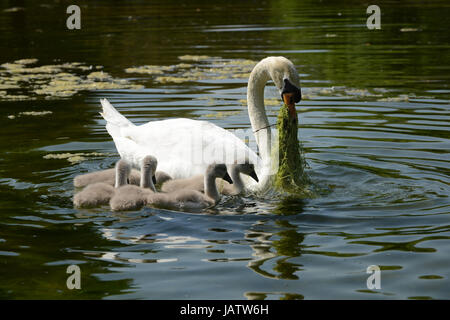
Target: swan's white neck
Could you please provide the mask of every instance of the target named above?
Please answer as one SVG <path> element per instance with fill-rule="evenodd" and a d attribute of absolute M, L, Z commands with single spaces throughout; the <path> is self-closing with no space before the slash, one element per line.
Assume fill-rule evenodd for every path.
<path fill-rule="evenodd" d="M 271 131 L 266 113 L 264 102 L 264 90 L 266 83 L 270 80 L 270 76 L 268 63 L 260 63 L 255 66 L 250 75 L 248 84 L 247 93 L 248 112 L 251 124 L 256 140 L 258 146 L 261 159 L 265 162 L 270 160 L 271 144 Z"/>

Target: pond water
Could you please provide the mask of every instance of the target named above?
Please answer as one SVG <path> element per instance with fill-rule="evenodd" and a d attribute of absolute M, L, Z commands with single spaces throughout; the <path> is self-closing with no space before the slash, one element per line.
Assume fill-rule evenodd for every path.
<path fill-rule="evenodd" d="M 0 1 L 0 236 L 0 299 L 85 299 L 450 299 L 449 149 L 450 85 L 448 1 L 381 2 L 381 30 L 367 30 L 366 1 L 259 1 L 255 2 L 167 1 L 137 1 L 107 5 L 97 0 L 81 6 L 81 30 L 67 30 L 65 6 L 57 2 L 40 3 L 21 1 L 21 6 L 12 8 L 9 1 Z M 129 213 L 113 213 L 107 208 L 80 210 L 73 208 L 73 178 L 79 174 L 112 167 L 119 157 L 101 116 L 99 98 L 106 98 L 134 123 L 181 117 L 206 120 L 228 129 L 251 127 L 245 105 L 247 76 L 255 62 L 269 55 L 282 55 L 292 60 L 301 75 L 303 99 L 298 105 L 299 137 L 303 144 L 310 178 L 321 192 L 312 199 L 269 199 L 250 197 L 224 200 L 214 211 L 198 214 L 147 208 Z M 268 85 L 265 93 L 270 122 L 274 124 L 281 102 L 276 88 Z M 67 290 L 67 266 L 75 264 L 81 268 L 81 290 Z M 381 268 L 381 289 L 367 288 L 368 267 L 375 264 Z"/>

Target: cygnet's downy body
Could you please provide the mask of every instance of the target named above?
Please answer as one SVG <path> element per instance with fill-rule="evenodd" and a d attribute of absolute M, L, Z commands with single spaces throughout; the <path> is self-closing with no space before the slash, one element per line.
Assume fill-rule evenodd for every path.
<path fill-rule="evenodd" d="M 114 186 L 116 177 L 116 170 L 117 169 L 113 168 L 89 173 L 76 176 L 73 181 L 75 188 L 82 188 L 94 183 L 101 182 Z M 138 170 L 132 168 L 128 177 L 128 184 L 140 186 L 141 174 Z M 162 171 L 157 171 L 155 175 L 156 179 L 156 183 L 154 184 L 161 185 L 167 181 L 172 179 L 168 174 Z"/>
<path fill-rule="evenodd" d="M 155 173 L 157 165 L 157 161 L 155 157 L 151 156 L 147 156 L 142 160 L 141 168 L 140 187 L 133 185 L 123 185 L 117 189 L 109 202 L 112 211 L 117 211 L 138 210 L 146 204 L 146 196 L 157 191 L 156 190 L 154 184 L 156 180 L 154 173 Z"/>
<path fill-rule="evenodd" d="M 216 178 L 221 178 L 232 184 L 233 182 L 227 172 L 227 167 L 223 164 L 211 164 L 207 169 L 203 181 L 205 193 L 202 193 L 197 190 L 187 189 L 179 189 L 169 193 L 156 193 L 148 195 L 146 199 L 147 205 L 161 208 L 174 209 L 188 209 L 198 210 L 213 206 L 220 200 L 220 195 L 215 182 Z"/>
<path fill-rule="evenodd" d="M 163 171 L 156 171 L 155 175 L 155 179 L 156 179 L 155 185 L 159 185 L 160 186 L 166 182 L 170 180 L 172 180 L 172 178 L 170 175 Z"/>
<path fill-rule="evenodd" d="M 251 177 L 258 182 L 258 178 L 254 169 L 254 165 L 248 162 L 241 164 L 234 164 L 230 166 L 231 178 L 234 184 L 231 184 L 226 181 L 222 179 L 217 179 L 216 184 L 221 194 L 228 195 L 234 195 L 241 194 L 244 190 L 244 184 L 240 175 L 241 173 L 247 175 Z M 182 190 L 186 189 L 195 190 L 202 192 L 205 190 L 204 175 L 198 175 L 190 178 L 184 179 L 177 179 L 168 181 L 163 184 L 161 188 L 162 192 L 173 192 L 178 190 Z"/>
<path fill-rule="evenodd" d="M 102 170 L 85 174 L 79 175 L 75 177 L 73 183 L 76 188 L 82 188 L 94 183 L 102 182 L 113 186 L 115 185 L 116 175 L 116 168 Z M 128 184 L 139 185 L 140 183 L 140 173 L 138 170 L 132 169 L 128 177 Z"/>
<path fill-rule="evenodd" d="M 100 182 L 90 184 L 85 188 L 74 196 L 73 202 L 76 207 L 82 208 L 86 208 L 97 207 L 103 205 L 107 205 L 114 194 L 116 189 L 108 183 Z M 127 179 L 130 173 L 130 166 L 125 163 L 127 162 L 121 160 L 116 163 L 115 172 L 115 184 L 116 188 L 126 184 L 127 183 Z"/>

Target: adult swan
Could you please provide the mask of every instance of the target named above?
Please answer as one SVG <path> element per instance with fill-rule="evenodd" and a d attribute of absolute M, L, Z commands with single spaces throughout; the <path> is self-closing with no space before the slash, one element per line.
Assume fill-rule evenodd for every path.
<path fill-rule="evenodd" d="M 253 163 L 259 179 L 259 184 L 243 176 L 246 188 L 255 191 L 264 189 L 270 185 L 270 176 L 274 173 L 271 159 L 272 153 L 272 136 L 264 104 L 264 87 L 271 78 L 283 97 L 287 93 L 296 102 L 301 101 L 301 94 L 298 74 L 292 62 L 284 57 L 267 57 L 259 62 L 250 73 L 247 91 L 248 111 L 253 133 L 259 150 L 259 155 L 234 134 L 209 122 L 182 118 L 157 121 L 153 121 L 137 126 L 123 116 L 105 99 L 100 100 L 104 111 L 101 114 L 106 121 L 106 129 L 114 140 L 117 150 L 121 157 L 137 167 L 146 155 L 154 155 L 158 160 L 159 169 L 166 172 L 174 178 L 185 178 L 198 174 L 204 174 L 207 167 L 213 162 L 230 165 L 236 162 L 240 163 L 247 162 Z"/>

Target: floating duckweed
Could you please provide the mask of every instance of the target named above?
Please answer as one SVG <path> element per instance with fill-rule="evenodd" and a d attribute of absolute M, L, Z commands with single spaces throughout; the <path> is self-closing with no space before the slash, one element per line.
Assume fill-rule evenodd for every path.
<path fill-rule="evenodd" d="M 291 116 L 288 105 L 284 104 L 280 109 L 277 121 L 277 127 L 279 136 L 278 139 L 279 166 L 277 174 L 276 173 L 274 184 L 278 191 L 292 193 L 301 196 L 308 196 L 312 193 L 308 190 L 309 180 L 305 172 L 306 164 L 304 156 L 303 148 L 298 139 L 298 120 L 297 116 Z"/>
<path fill-rule="evenodd" d="M 103 81 L 108 80 L 108 81 L 112 80 L 112 76 L 105 72 L 101 71 L 91 72 L 87 77 L 87 79 L 98 80 Z"/>
<path fill-rule="evenodd" d="M 192 81 L 192 80 L 188 78 L 169 76 L 161 76 L 156 78 L 155 77 L 155 81 L 161 83 L 180 83 Z"/>
<path fill-rule="evenodd" d="M 265 106 L 279 106 L 280 104 L 280 100 L 275 98 L 266 98 L 268 99 L 264 99 L 264 102 Z M 245 99 L 240 99 L 239 101 L 242 105 L 246 106 L 247 104 L 247 100 Z"/>
<path fill-rule="evenodd" d="M 26 112 L 21 112 L 17 114 L 17 117 L 24 116 L 42 116 L 54 113 L 51 111 L 24 111 Z M 9 115 L 8 118 L 11 119 L 15 119 L 16 117 L 16 115 Z"/>
<path fill-rule="evenodd" d="M 249 78 L 250 74 L 250 72 L 246 73 L 242 73 L 232 74 L 232 78 L 246 79 Z"/>
<path fill-rule="evenodd" d="M 270 98 L 272 99 L 264 99 L 264 104 L 267 106 L 276 106 L 280 105 L 280 100 L 275 98 Z"/>
<path fill-rule="evenodd" d="M 130 73 L 149 74 L 163 74 L 165 70 L 166 71 L 170 71 L 173 70 L 173 66 L 167 66 L 147 65 L 143 65 L 145 66 L 133 67 L 132 67 L 125 69 L 125 72 Z"/>
<path fill-rule="evenodd" d="M 20 111 L 19 116 L 41 116 L 48 115 L 54 113 L 51 111 L 29 111 L 25 112 L 21 112 Z"/>
<path fill-rule="evenodd" d="M 13 8 L 8 8 L 3 10 L 3 12 L 16 12 L 24 10 L 24 8 L 22 7 L 11 7 Z"/>
<path fill-rule="evenodd" d="M 368 97 L 375 96 L 382 96 L 379 94 L 374 94 L 370 92 L 366 89 L 346 89 L 345 92 L 346 94 L 354 96 Z"/>
<path fill-rule="evenodd" d="M 14 61 L 14 63 L 19 64 L 25 65 L 29 64 L 33 64 L 37 62 L 39 60 L 35 58 L 31 58 L 29 59 L 22 59 Z"/>
<path fill-rule="evenodd" d="M 394 97 L 390 97 L 379 99 L 378 100 L 378 101 L 387 102 L 409 102 L 409 96 L 405 94 Z"/>
<path fill-rule="evenodd" d="M 355 98 L 378 97 L 382 97 L 384 93 L 388 91 L 383 88 L 384 92 L 379 88 L 374 88 L 370 90 L 366 89 L 354 88 L 347 88 L 344 86 L 333 86 L 328 88 L 318 87 L 310 87 L 302 88 L 302 99 L 311 99 L 323 96 L 344 96 L 347 98 Z"/>
<path fill-rule="evenodd" d="M 401 28 L 400 31 L 403 32 L 416 32 L 420 30 L 417 28 Z"/>
<path fill-rule="evenodd" d="M 176 68 L 191 68 L 192 66 L 192 64 L 183 63 L 179 63 L 179 64 L 173 66 Z"/>
<path fill-rule="evenodd" d="M 64 63 L 52 65 L 46 65 L 34 67 L 28 66 L 36 63 L 38 59 L 23 59 L 2 64 L 0 70 L 0 89 L 5 90 L 25 90 L 48 99 L 63 98 L 69 97 L 81 91 L 112 89 L 139 89 L 144 87 L 142 85 L 132 84 L 127 80 L 114 78 L 108 73 L 101 71 L 96 71 L 86 74 L 87 71 L 103 69 L 101 66 L 87 66 L 80 62 Z M 9 92 L 0 91 L 0 98 L 3 100 L 34 100 L 38 97 L 31 95 L 24 95 L 8 94 Z"/>
<path fill-rule="evenodd" d="M 91 152 L 93 153 L 68 153 L 52 154 L 48 154 L 42 157 L 45 159 L 65 159 L 71 163 L 78 163 L 83 161 L 87 159 L 87 157 L 93 157 L 106 156 L 107 154 L 95 152 Z"/>
<path fill-rule="evenodd" d="M 20 86 L 16 84 L 10 83 L 0 83 L 0 89 L 4 90 L 5 89 L 16 89 L 20 88 Z"/>
<path fill-rule="evenodd" d="M 219 119 L 220 119 L 235 115 L 239 114 L 243 111 L 220 111 L 222 112 L 217 112 L 209 114 L 203 115 L 206 117 L 213 117 Z"/>
<path fill-rule="evenodd" d="M 197 98 L 197 100 L 207 100 L 207 105 L 208 105 L 212 106 L 216 104 L 216 102 L 214 98 L 210 97 L 200 97 L 202 98 Z"/>
<path fill-rule="evenodd" d="M 5 67 L 6 71 L 12 74 L 22 73 L 37 74 L 45 74 L 56 73 L 61 72 L 62 68 L 61 66 L 53 65 L 46 65 L 38 67 L 29 68 L 25 65 L 20 63 L 14 62 L 12 63 L 5 63 L 0 66 Z"/>
<path fill-rule="evenodd" d="M 128 73 L 135 73 L 157 75 L 154 79 L 155 82 L 164 83 L 180 83 L 204 80 L 208 80 L 243 79 L 248 78 L 252 69 L 257 62 L 252 60 L 244 59 L 225 59 L 218 57 L 202 56 L 186 55 L 184 56 L 179 56 L 179 60 L 197 62 L 197 64 L 180 63 L 175 65 L 167 66 L 157 66 L 147 65 L 124 69 Z"/>
<path fill-rule="evenodd" d="M 251 68 L 252 69 L 257 63 L 257 61 L 246 59 L 232 59 L 232 60 L 221 62 L 218 64 L 225 66 L 246 66 Z"/>
<path fill-rule="evenodd" d="M 2 98 L 4 100 L 17 101 L 34 100 L 35 100 L 35 98 L 31 98 L 27 96 L 23 95 L 16 95 L 0 94 L 0 98 Z"/>
<path fill-rule="evenodd" d="M 206 55 L 184 55 L 177 57 L 181 60 L 194 61 L 201 61 L 210 60 L 214 58 Z"/>

